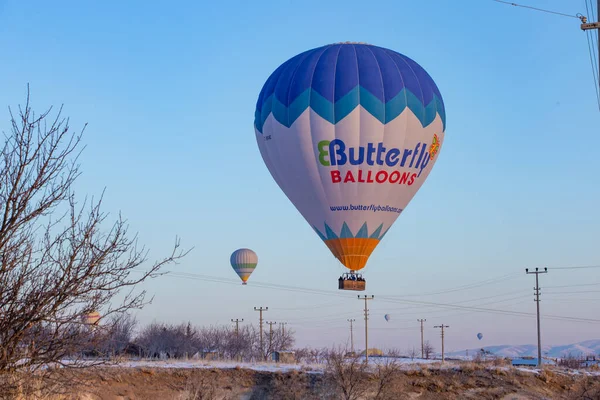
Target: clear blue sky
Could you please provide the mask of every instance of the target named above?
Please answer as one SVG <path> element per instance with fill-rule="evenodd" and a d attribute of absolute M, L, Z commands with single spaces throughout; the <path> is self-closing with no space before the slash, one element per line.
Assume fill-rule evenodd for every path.
<path fill-rule="evenodd" d="M 416 294 L 411 300 L 533 312 L 533 277 L 524 275 L 524 267 L 600 265 L 599 171 L 600 121 L 585 38 L 577 20 L 512 7 L 486 0 L 428 1 L 348 1 L 302 1 L 128 2 L 34 1 L 0 0 L 0 130 L 9 129 L 7 106 L 22 103 L 29 82 L 37 109 L 64 103 L 74 129 L 88 122 L 78 193 L 97 195 L 106 187 L 106 208 L 114 217 L 120 210 L 155 258 L 167 252 L 177 234 L 193 251 L 176 269 L 180 271 L 236 279 L 229 265 L 229 254 L 238 247 L 251 247 L 261 259 L 248 287 L 165 276 L 144 286 L 155 296 L 154 303 L 138 314 L 140 322 L 160 321 L 223 324 L 234 318 L 257 321 L 253 306 L 269 306 L 268 320 L 286 321 L 298 332 L 299 344 L 326 346 L 348 340 L 346 318 L 357 318 L 356 342 L 362 342 L 361 304 L 358 300 L 253 287 L 252 281 L 334 291 L 341 268 L 324 245 L 275 184 L 262 161 L 254 138 L 253 117 L 257 96 L 268 75 L 285 60 L 302 51 L 336 41 L 362 41 L 397 50 L 419 62 L 436 81 L 444 98 L 448 122 L 444 147 L 430 177 L 373 254 L 367 269 L 369 294 L 398 296 Z M 442 323 L 450 325 L 447 348 L 453 350 L 482 345 L 535 343 L 535 319 L 397 304 L 376 300 L 371 303 L 372 346 L 405 348 L 419 344 L 416 318 L 428 318 L 426 335 L 439 349 L 439 335 L 431 326 Z M 544 314 L 599 318 L 600 269 L 556 270 L 541 278 L 545 287 L 599 283 L 595 286 L 547 289 L 542 304 Z M 559 344 L 600 337 L 597 324 L 544 320 L 544 342 Z M 585 11 L 584 1 L 527 0 L 526 4 L 573 14 Z M 442 294 L 429 294 L 509 274 L 511 279 Z M 487 336 L 481 343 L 474 337 L 479 330 Z M 394 317 L 388 324 L 382 318 L 386 312 Z"/>

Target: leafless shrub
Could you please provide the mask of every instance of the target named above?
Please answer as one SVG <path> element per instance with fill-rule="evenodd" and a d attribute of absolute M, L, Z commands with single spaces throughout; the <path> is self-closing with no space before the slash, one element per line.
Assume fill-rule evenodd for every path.
<path fill-rule="evenodd" d="M 400 376 L 401 369 L 397 359 L 398 354 L 395 352 L 388 352 L 388 357 L 378 361 L 375 367 L 375 370 L 373 376 L 375 383 L 375 393 L 373 399 L 376 400 L 387 400 L 398 399 L 398 391 L 395 384 L 396 384 Z"/>
<path fill-rule="evenodd" d="M 343 349 L 333 349 L 329 351 L 326 361 L 326 371 L 325 375 L 327 380 L 338 392 L 340 397 L 346 400 L 357 400 L 366 393 L 369 388 L 367 365 L 363 358 L 358 356 L 346 357 L 347 351 Z"/>
<path fill-rule="evenodd" d="M 273 376 L 272 387 L 272 398 L 280 400 L 304 400 L 312 397 L 309 388 L 310 390 L 309 376 L 304 373 L 300 373 L 296 371 L 293 371 L 287 374 L 277 374 Z"/>
<path fill-rule="evenodd" d="M 568 368 L 575 369 L 579 368 L 581 366 L 581 362 L 580 358 L 576 357 L 572 353 L 568 353 L 568 354 L 560 359 L 557 364 L 562 367 Z"/>
<path fill-rule="evenodd" d="M 409 349 L 408 348 L 407 353 L 408 357 L 411 358 L 411 361 L 415 359 L 419 354 L 418 350 L 414 347 L 413 347 Z"/>
<path fill-rule="evenodd" d="M 184 391 L 179 395 L 179 400 L 213 400 L 217 398 L 217 389 L 218 389 L 216 380 L 201 371 L 195 371 L 188 377 Z"/>
<path fill-rule="evenodd" d="M 108 325 L 111 328 L 105 333 L 104 342 L 100 343 L 99 345 L 101 353 L 113 356 L 121 354 L 126 351 L 128 346 L 132 343 L 134 336 L 134 332 L 137 322 L 135 318 L 129 314 L 122 314 L 124 315 L 113 316 L 111 317 Z"/>
<path fill-rule="evenodd" d="M 51 373 L 30 372 L 21 370 L 9 374 L 5 373 L 0 375 L 0 400 L 23 400 L 27 399 L 44 400 L 59 399 L 64 400 L 72 398 L 69 393 L 71 388 L 82 381 L 68 371 L 62 370 L 60 374 L 52 369 Z"/>
<path fill-rule="evenodd" d="M 430 359 L 431 355 L 432 357 L 434 353 L 435 348 L 434 350 L 433 344 L 432 346 L 429 341 L 425 341 L 423 347 L 423 351 L 426 359 Z"/>
<path fill-rule="evenodd" d="M 600 382 L 597 377 L 587 377 L 579 382 L 574 389 L 571 398 L 579 400 L 595 400 L 600 399 Z"/>
<path fill-rule="evenodd" d="M 69 126 L 69 120 L 61 115 L 62 107 L 55 116 L 51 116 L 52 108 L 37 116 L 31 108 L 28 89 L 26 103 L 15 115 L 10 108 L 11 126 L 0 152 L 0 374 L 13 373 L 20 370 L 41 372 L 43 366 L 53 363 L 65 364 L 70 367 L 91 365 L 79 363 L 85 351 L 99 348 L 127 310 L 142 308 L 146 304 L 145 291 L 134 292 L 139 283 L 158 275 L 163 266 L 174 263 L 187 253 L 180 251 L 178 239 L 170 255 L 148 266 L 145 272 L 138 270 L 146 264 L 147 250 L 138 248 L 136 236 L 130 239 L 125 221 L 120 217 L 107 227 L 107 215 L 101 211 L 102 199 L 78 204 L 74 192 L 74 185 L 81 172 L 78 164 L 83 130 L 75 134 Z M 86 324 L 81 318 L 93 311 L 100 311 L 103 315 L 97 326 Z M 117 294 L 123 299 L 116 303 Z"/>

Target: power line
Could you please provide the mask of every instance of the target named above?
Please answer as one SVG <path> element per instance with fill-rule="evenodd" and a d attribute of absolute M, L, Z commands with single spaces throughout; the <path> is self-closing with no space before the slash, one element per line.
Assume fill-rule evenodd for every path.
<path fill-rule="evenodd" d="M 468 306 L 460 306 L 453 304 L 448 304 L 418 301 L 405 300 L 389 299 L 378 296 L 381 301 L 387 302 L 408 303 L 423 304 L 435 306 L 442 308 L 459 309 L 469 310 L 475 312 L 493 313 L 514 316 L 526 316 L 531 317 L 537 314 L 516 311 L 502 310 Z M 565 320 L 581 322 L 600 323 L 600 319 L 593 319 L 573 317 L 549 315 L 544 316 L 549 319 Z"/>
<path fill-rule="evenodd" d="M 392 298 L 384 296 L 378 296 L 383 302 L 402 304 L 410 304 L 426 306 L 430 306 L 436 308 L 446 308 L 477 312 L 493 313 L 498 314 L 516 316 L 534 316 L 535 314 L 514 311 L 493 309 L 469 306 L 462 306 L 455 304 L 449 304 L 421 301 Z M 254 282 L 253 285 L 259 287 L 277 290 L 291 291 L 328 296 L 340 297 L 349 299 L 349 296 L 332 291 L 304 288 L 285 285 L 269 284 Z M 239 282 L 232 279 L 185 273 L 169 273 L 167 276 L 213 282 L 239 285 Z M 550 319 L 567 320 L 577 322 L 600 323 L 598 319 L 581 318 L 573 317 L 546 315 L 545 317 Z M 551 268 L 554 269 L 600 268 L 600 266 L 586 266 L 582 267 L 573 267 Z"/>
<path fill-rule="evenodd" d="M 550 267 L 547 269 L 552 270 L 563 270 L 582 269 L 596 269 L 600 268 L 600 265 L 593 265 L 591 266 L 582 266 L 562 267 Z"/>
<path fill-rule="evenodd" d="M 546 289 L 565 288 L 580 287 L 599 286 L 600 286 L 600 283 L 589 283 L 587 284 L 581 284 L 567 285 L 549 286 L 545 286 Z"/>
<path fill-rule="evenodd" d="M 547 294 L 573 294 L 592 293 L 600 293 L 600 290 L 595 290 L 597 291 L 569 291 L 547 292 Z"/>
<path fill-rule="evenodd" d="M 425 292 L 417 294 L 398 295 L 386 296 L 389 297 L 396 298 L 413 297 L 430 296 L 434 295 L 443 294 L 475 288 L 483 286 L 490 284 L 494 284 L 516 278 L 516 277 L 520 276 L 520 273 L 514 273 L 501 276 L 502 277 L 492 278 L 477 282 L 445 290 L 433 292 Z"/>
<path fill-rule="evenodd" d="M 492 1 L 518 7 L 530 9 L 546 13 L 568 17 L 575 18 L 579 19 L 579 17 L 575 15 L 568 14 L 539 8 L 529 6 L 501 0 L 492 0 Z"/>

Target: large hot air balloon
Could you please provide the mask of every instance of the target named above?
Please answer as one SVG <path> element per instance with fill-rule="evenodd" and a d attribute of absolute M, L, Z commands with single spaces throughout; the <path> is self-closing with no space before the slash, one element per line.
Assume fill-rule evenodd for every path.
<path fill-rule="evenodd" d="M 477 336 L 480 341 L 483 337 L 482 333 L 478 333 Z"/>
<path fill-rule="evenodd" d="M 255 269 L 258 262 L 257 254 L 253 251 L 244 247 L 233 252 L 230 258 L 230 262 L 232 267 L 237 274 L 241 279 L 243 285 L 246 285 L 249 278 L 252 273 Z"/>
<path fill-rule="evenodd" d="M 391 318 L 392 317 L 388 314 L 385 314 L 384 316 L 385 320 L 389 322 L 389 321 Z"/>
<path fill-rule="evenodd" d="M 365 290 L 365 280 L 354 272 L 364 268 L 373 251 L 425 181 L 437 159 L 444 139 L 446 120 L 442 97 L 434 81 L 422 67 L 410 58 L 389 49 L 367 44 L 346 42 L 328 45 L 306 51 L 288 60 L 275 70 L 266 81 L 258 98 L 254 123 L 257 142 L 263 159 L 274 180 L 335 256 L 350 272 L 340 277 L 340 289 Z"/>

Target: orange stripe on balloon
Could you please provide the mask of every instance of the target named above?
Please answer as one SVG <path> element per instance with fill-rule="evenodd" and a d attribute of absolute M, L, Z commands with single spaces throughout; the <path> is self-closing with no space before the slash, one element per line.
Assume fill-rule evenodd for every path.
<path fill-rule="evenodd" d="M 371 254 L 378 244 L 380 239 L 366 238 L 339 238 L 337 239 L 329 239 L 325 241 L 326 244 L 335 257 L 348 269 L 356 271 L 360 270 L 364 268 Z"/>

